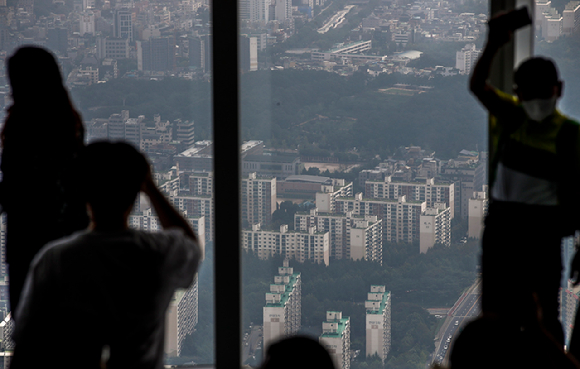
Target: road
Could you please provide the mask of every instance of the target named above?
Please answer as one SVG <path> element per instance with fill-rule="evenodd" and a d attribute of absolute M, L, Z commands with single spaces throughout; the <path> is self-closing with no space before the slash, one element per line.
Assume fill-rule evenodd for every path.
<path fill-rule="evenodd" d="M 433 363 L 439 363 L 443 365 L 447 364 L 449 352 L 454 338 L 466 323 L 472 320 L 478 316 L 481 310 L 480 301 L 481 303 L 481 295 L 480 288 L 481 280 L 477 279 L 473 285 L 464 293 L 449 313 L 447 318 L 440 330 L 436 340 L 436 349 L 433 358 Z"/>
<path fill-rule="evenodd" d="M 258 347 L 262 341 L 262 326 L 254 325 L 251 330 L 251 331 L 247 336 L 243 338 L 242 346 L 242 363 L 244 363 L 249 357 L 253 355 Z"/>
<path fill-rule="evenodd" d="M 332 28 L 336 28 L 340 26 L 344 21 L 346 16 L 351 9 L 354 8 L 354 5 L 348 5 L 344 7 L 344 9 L 339 11 L 332 16 L 319 30 L 318 28 L 318 33 L 319 33 L 323 34 L 327 32 Z"/>

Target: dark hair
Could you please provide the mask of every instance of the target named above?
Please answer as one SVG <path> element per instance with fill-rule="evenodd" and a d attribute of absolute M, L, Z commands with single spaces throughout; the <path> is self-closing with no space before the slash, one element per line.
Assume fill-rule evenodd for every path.
<path fill-rule="evenodd" d="M 83 151 L 78 162 L 78 172 L 80 176 L 80 185 L 86 202 L 90 204 L 95 216 L 99 216 L 108 214 L 117 215 L 121 214 L 131 207 L 149 170 L 149 165 L 145 157 L 129 144 L 124 142 L 116 142 L 100 141 L 88 145 Z"/>
<path fill-rule="evenodd" d="M 541 57 L 532 57 L 523 61 L 517 69 L 514 76 L 514 83 L 519 88 L 548 88 L 557 84 L 559 80 L 557 68 L 553 60 Z"/>
<path fill-rule="evenodd" d="M 259 369 L 293 369 L 297 368 L 312 369 L 336 369 L 328 351 L 317 341 L 307 336 L 292 336 L 280 340 L 270 345 L 267 349 L 265 360 Z"/>
<path fill-rule="evenodd" d="M 7 61 L 7 71 L 12 93 L 13 103 L 8 110 L 8 115 L 1 136 L 3 146 L 9 145 L 34 147 L 38 149 L 50 148 L 51 153 L 65 153 L 76 152 L 83 144 L 84 132 L 80 115 L 73 107 L 66 89 L 63 84 L 59 67 L 54 56 L 46 49 L 34 46 L 22 46 Z"/>

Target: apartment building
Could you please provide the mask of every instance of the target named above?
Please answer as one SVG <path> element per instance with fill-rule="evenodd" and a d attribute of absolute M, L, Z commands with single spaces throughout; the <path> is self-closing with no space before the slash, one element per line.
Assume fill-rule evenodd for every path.
<path fill-rule="evenodd" d="M 450 208 L 443 203 L 435 203 L 435 207 L 425 209 L 425 211 L 421 213 L 420 220 L 420 252 L 425 253 L 436 244 L 441 244 L 449 246 L 451 242 L 451 227 Z"/>
<path fill-rule="evenodd" d="M 349 258 L 348 235 L 351 224 L 352 212 L 342 213 L 332 213 L 320 212 L 318 208 L 314 208 L 307 212 L 296 212 L 294 218 L 294 229 L 305 232 L 312 228 L 329 233 L 330 258 L 335 259 Z"/>
<path fill-rule="evenodd" d="M 556 9 L 550 7 L 542 13 L 541 23 L 542 27 L 542 36 L 545 41 L 552 42 L 559 38 L 562 34 L 563 30 L 563 18 L 560 14 Z"/>
<path fill-rule="evenodd" d="M 478 58 L 481 53 L 481 50 L 476 48 L 475 44 L 468 44 L 460 50 L 456 52 L 456 67 L 460 72 L 462 74 L 469 74 L 474 66 Z"/>
<path fill-rule="evenodd" d="M 266 349 L 273 342 L 281 338 L 298 332 L 301 327 L 301 277 L 300 273 L 294 273 L 293 268 L 289 266 L 288 259 L 285 259 L 282 267 L 278 267 L 278 274 L 274 279 L 274 284 L 270 284 L 270 290 L 266 295 L 266 304 L 263 308 L 263 348 Z"/>
<path fill-rule="evenodd" d="M 297 231 L 288 231 L 288 225 L 282 225 L 279 230 L 262 230 L 259 224 L 253 224 L 251 230 L 242 230 L 242 241 L 243 249 L 247 251 L 252 251 L 261 259 L 266 259 L 278 253 L 288 259 L 294 259 L 302 263 L 308 260 L 321 264 L 329 265 L 329 232 L 317 232 L 315 228 L 310 228 L 307 232 Z"/>
<path fill-rule="evenodd" d="M 343 213 L 352 211 L 353 215 L 373 215 L 382 220 L 383 230 L 383 242 L 403 242 L 410 243 L 420 240 L 420 216 L 427 207 L 426 201 L 408 201 L 406 195 L 401 196 L 397 199 L 377 198 L 363 198 L 361 192 L 352 197 L 340 198 L 336 199 L 336 213 Z"/>
<path fill-rule="evenodd" d="M 390 350 L 391 344 L 391 292 L 386 290 L 385 286 L 377 285 L 372 285 L 371 290 L 368 294 L 365 302 L 366 314 L 366 356 L 372 356 L 376 354 L 381 358 L 384 363 Z"/>
<path fill-rule="evenodd" d="M 332 213 L 336 212 L 336 201 L 338 198 L 347 197 L 353 196 L 353 183 L 351 182 L 347 183 L 343 180 L 333 182 L 333 186 L 323 186 L 322 192 L 316 193 L 315 198 L 316 204 L 318 208 L 321 212 L 325 212 Z"/>
<path fill-rule="evenodd" d="M 243 225 L 248 226 L 259 223 L 263 226 L 268 226 L 272 220 L 272 215 L 276 209 L 276 179 L 271 177 L 267 178 L 259 177 L 254 173 L 249 173 L 246 177 L 242 178 L 241 189 L 241 197 L 242 219 Z"/>
<path fill-rule="evenodd" d="M 479 239 L 481 238 L 484 226 L 484 219 L 487 212 L 489 199 L 488 198 L 487 190 L 487 186 L 484 186 L 483 191 L 473 193 L 472 197 L 469 201 L 469 211 L 468 234 L 469 238 Z"/>
<path fill-rule="evenodd" d="M 322 324 L 323 334 L 319 337 L 319 341 L 329 353 L 337 369 L 350 369 L 351 360 L 350 347 L 350 338 L 351 332 L 350 321 L 350 317 L 343 317 L 342 312 L 336 311 L 326 311 L 326 320 Z"/>
<path fill-rule="evenodd" d="M 194 138 L 195 138 L 194 120 L 188 121 L 189 120 L 183 121 L 180 119 L 178 119 L 173 122 L 174 130 L 174 136 L 176 140 L 180 142 L 184 149 L 187 149 L 193 146 L 195 141 Z"/>
<path fill-rule="evenodd" d="M 434 207 L 435 202 L 444 202 L 446 206 L 451 208 L 451 217 L 453 220 L 455 205 L 455 187 L 454 183 L 435 182 L 435 178 L 428 178 L 423 180 L 411 181 L 400 181 L 394 180 L 393 176 L 386 176 L 384 181 L 365 181 L 365 195 L 369 198 L 382 198 L 395 200 L 405 196 L 408 201 L 425 201 L 427 207 Z"/>
<path fill-rule="evenodd" d="M 188 289 L 176 291 L 168 307 L 166 315 L 165 340 L 164 352 L 168 356 L 172 357 L 181 356 L 182 346 L 185 337 L 193 332 L 198 322 L 198 308 L 199 304 L 198 283 L 197 275 L 194 281 Z"/>
<path fill-rule="evenodd" d="M 344 213 L 323 213 L 316 208 L 306 212 L 296 212 L 294 220 L 294 229 L 302 231 L 307 231 L 312 228 L 329 233 L 330 253 L 330 258 L 335 259 L 341 259 L 346 258 L 356 260 L 363 259 L 382 263 L 382 247 L 383 241 L 382 230 L 383 232 L 382 221 L 376 216 L 357 216 L 353 215 L 352 211 Z"/>
<path fill-rule="evenodd" d="M 374 261 L 380 263 L 382 266 L 382 248 L 383 250 L 382 220 L 375 216 L 367 216 L 359 218 L 355 217 L 352 220 L 352 225 L 348 234 L 349 253 L 348 257 L 353 260 L 361 260 Z"/>
<path fill-rule="evenodd" d="M 445 182 L 450 182 L 454 183 L 454 192 L 455 196 L 454 201 L 455 207 L 454 212 L 454 216 L 459 216 L 463 219 L 468 219 L 468 214 L 469 200 L 472 196 L 474 191 L 481 191 L 486 182 L 486 175 L 487 165 L 484 160 L 463 160 L 458 159 L 450 160 L 442 166 L 440 176 L 441 180 Z"/>
<path fill-rule="evenodd" d="M 109 117 L 107 125 L 107 135 L 110 140 L 125 140 L 125 123 L 129 118 L 129 110 L 124 110 L 119 114 L 113 114 Z"/>
<path fill-rule="evenodd" d="M 194 219 L 198 219 L 204 216 L 204 221 L 206 240 L 209 241 L 214 241 L 214 228 L 215 224 L 214 207 L 214 200 L 212 195 L 183 195 L 178 191 L 169 192 L 169 200 L 173 205 L 175 207 L 181 211 L 186 213 L 188 217 L 192 217 Z"/>
<path fill-rule="evenodd" d="M 580 1 L 570 1 L 565 7 L 563 14 L 563 23 L 562 34 L 568 36 L 573 34 L 578 31 L 578 29 L 580 26 Z"/>
<path fill-rule="evenodd" d="M 213 188 L 214 179 L 213 172 L 205 172 L 185 171 L 179 173 L 179 186 L 184 185 L 180 189 L 182 195 L 187 194 L 194 196 L 201 195 L 207 195 L 212 196 L 214 187 Z"/>

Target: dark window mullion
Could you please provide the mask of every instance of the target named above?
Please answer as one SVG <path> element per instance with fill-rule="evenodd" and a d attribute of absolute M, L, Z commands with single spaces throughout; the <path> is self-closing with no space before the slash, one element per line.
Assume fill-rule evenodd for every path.
<path fill-rule="evenodd" d="M 240 211 L 240 154 L 238 48 L 238 0 L 221 0 L 212 4 L 212 65 L 214 158 L 215 220 L 214 268 L 215 334 L 215 363 L 217 369 L 240 368 L 241 364 L 241 277 L 240 256 L 241 250 L 239 244 L 241 228 L 240 217 L 236 216 Z"/>

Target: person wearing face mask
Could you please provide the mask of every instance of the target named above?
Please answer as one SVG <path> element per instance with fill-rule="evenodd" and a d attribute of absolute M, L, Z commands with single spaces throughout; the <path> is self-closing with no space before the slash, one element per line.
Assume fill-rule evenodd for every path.
<path fill-rule="evenodd" d="M 574 234 L 576 226 L 573 214 L 578 213 L 577 197 L 572 190 L 575 175 L 580 167 L 579 123 L 561 114 L 556 108 L 563 91 L 563 84 L 553 61 L 539 57 L 532 57 L 522 62 L 514 74 L 514 95 L 501 92 L 488 82 L 491 63 L 498 50 L 511 39 L 514 29 L 508 20 L 515 12 L 495 16 L 488 23 L 489 29 L 487 43 L 472 73 L 469 89 L 489 112 L 490 157 L 489 194 L 490 200 L 482 240 L 481 266 L 482 280 L 482 315 L 497 317 L 516 325 L 517 330 L 525 331 L 527 322 L 521 313 L 530 296 L 536 296 L 541 314 L 541 325 L 563 348 L 564 336 L 558 317 L 559 305 L 558 298 L 562 269 L 560 250 L 562 237 Z"/>

